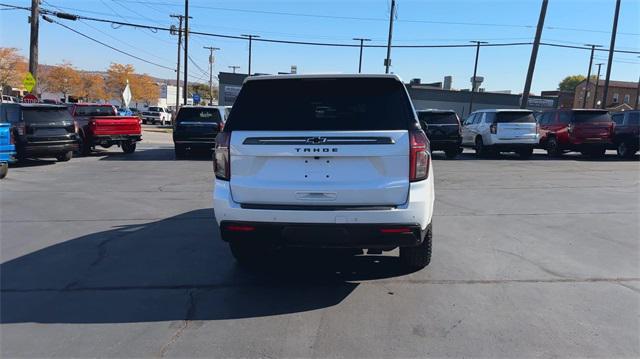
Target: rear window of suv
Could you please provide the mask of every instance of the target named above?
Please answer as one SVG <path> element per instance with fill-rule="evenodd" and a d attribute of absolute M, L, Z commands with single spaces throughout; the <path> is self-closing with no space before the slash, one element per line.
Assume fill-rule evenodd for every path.
<path fill-rule="evenodd" d="M 77 106 L 75 109 L 74 115 L 79 116 L 114 116 L 117 114 L 112 106 L 103 105 L 105 106 Z"/>
<path fill-rule="evenodd" d="M 219 123 L 221 120 L 220 113 L 218 109 L 210 108 L 190 108 L 182 107 L 179 111 L 176 119 L 177 123 L 187 122 L 191 121 L 196 122 L 214 122 Z"/>
<path fill-rule="evenodd" d="M 517 111 L 511 112 L 502 111 L 496 113 L 496 123 L 536 123 L 535 116 L 530 112 L 515 112 Z"/>
<path fill-rule="evenodd" d="M 604 122 L 611 122 L 611 117 L 607 111 L 575 111 L 573 114 L 573 123 L 583 123 Z"/>
<path fill-rule="evenodd" d="M 425 111 L 423 112 L 418 112 L 418 117 L 420 122 L 424 122 L 428 124 L 447 124 L 458 125 L 458 119 L 455 113 L 451 112 L 429 112 Z"/>
<path fill-rule="evenodd" d="M 250 81 L 244 84 L 230 114 L 225 130 L 290 131 L 323 130 L 327 131 L 370 130 L 393 130 L 408 129 L 411 123 L 415 123 L 415 117 L 403 84 L 394 79 L 380 78 L 336 78 L 332 79 L 283 79 Z"/>
<path fill-rule="evenodd" d="M 66 121 L 72 122 L 73 119 L 67 110 L 63 108 L 41 107 L 23 107 L 22 112 L 23 120 L 27 123 L 59 122 Z"/>

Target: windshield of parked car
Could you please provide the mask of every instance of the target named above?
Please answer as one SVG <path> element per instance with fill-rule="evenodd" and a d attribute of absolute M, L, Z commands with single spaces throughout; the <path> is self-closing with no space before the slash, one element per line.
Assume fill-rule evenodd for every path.
<path fill-rule="evenodd" d="M 632 112 L 634 113 L 629 113 L 628 124 L 631 125 L 640 125 L 640 113 L 638 112 Z"/>
<path fill-rule="evenodd" d="M 611 122 L 611 117 L 607 111 L 575 111 L 573 117 L 573 123 L 584 123 L 605 122 Z"/>
<path fill-rule="evenodd" d="M 390 130 L 407 129 L 411 120 L 415 122 L 415 117 L 403 85 L 395 79 L 385 78 L 335 78 L 331 79 L 286 79 L 250 81 L 244 85 L 231 111 L 226 128 L 230 130 L 272 130 L 283 131 L 330 130 L 342 131 L 347 130 Z M 286 105 L 281 105 L 282 99 L 286 99 Z"/>
<path fill-rule="evenodd" d="M 192 108 L 182 107 L 179 111 L 176 119 L 177 123 L 188 122 L 192 121 L 195 122 L 214 122 L 219 123 L 221 120 L 220 114 L 218 110 L 214 108 Z"/>
<path fill-rule="evenodd" d="M 41 107 L 24 107 L 22 110 L 23 120 L 28 123 L 58 122 L 67 121 L 71 122 L 73 119 L 67 110 L 63 108 Z"/>
<path fill-rule="evenodd" d="M 453 124 L 458 125 L 458 119 L 455 113 L 451 112 L 418 112 L 418 117 L 421 122 L 425 122 L 428 124 Z"/>
<path fill-rule="evenodd" d="M 78 106 L 76 107 L 74 115 L 79 116 L 113 116 L 117 115 L 112 106 L 102 105 L 97 106 Z"/>
<path fill-rule="evenodd" d="M 502 112 L 497 112 L 496 117 L 496 123 L 535 123 L 536 121 L 533 113 L 529 112 L 515 112 L 517 111 L 512 112 L 500 111 Z"/>

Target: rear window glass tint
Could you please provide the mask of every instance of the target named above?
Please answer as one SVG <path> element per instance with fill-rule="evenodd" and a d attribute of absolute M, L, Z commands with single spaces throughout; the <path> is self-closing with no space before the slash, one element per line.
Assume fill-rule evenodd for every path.
<path fill-rule="evenodd" d="M 23 120 L 28 123 L 55 122 L 69 121 L 73 121 L 70 115 L 66 109 L 56 108 L 22 108 Z"/>
<path fill-rule="evenodd" d="M 225 130 L 291 131 L 322 130 L 392 130 L 409 129 L 409 124 L 416 121 L 403 85 L 395 79 L 279 79 L 277 80 L 258 80 L 245 83 L 232 109 Z"/>
<path fill-rule="evenodd" d="M 536 121 L 533 113 L 527 112 L 498 112 L 495 117 L 497 123 L 535 123 Z"/>
<path fill-rule="evenodd" d="M 634 113 L 629 113 L 628 122 L 629 125 L 640 125 L 640 113 L 636 112 L 632 112 Z"/>
<path fill-rule="evenodd" d="M 190 108 L 181 108 L 178 113 L 176 121 L 179 123 L 184 122 L 215 122 L 217 123 L 221 121 L 220 112 L 216 109 Z"/>
<path fill-rule="evenodd" d="M 608 112 L 596 111 L 576 111 L 573 115 L 573 122 L 578 123 L 604 122 L 608 122 L 612 120 Z"/>
<path fill-rule="evenodd" d="M 457 117 L 455 113 L 447 113 L 425 112 L 418 112 L 418 117 L 421 122 L 425 122 L 428 124 L 452 124 L 457 125 L 458 121 Z"/>
<path fill-rule="evenodd" d="M 109 106 L 77 106 L 74 115 L 79 116 L 112 116 L 116 115 L 115 111 L 114 111 L 113 107 Z"/>

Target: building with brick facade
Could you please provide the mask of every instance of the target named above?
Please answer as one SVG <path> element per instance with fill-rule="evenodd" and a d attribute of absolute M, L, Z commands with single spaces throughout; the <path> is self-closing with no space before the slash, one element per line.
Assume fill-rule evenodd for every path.
<path fill-rule="evenodd" d="M 636 108 L 639 100 L 638 91 L 638 83 L 625 81 L 610 81 L 608 93 L 605 103 L 606 108 L 628 107 L 621 105 L 626 104 L 630 108 Z M 587 90 L 586 79 L 577 85 L 575 89 L 575 94 L 573 104 L 573 108 L 599 108 L 603 100 L 604 86 L 605 80 L 600 80 L 596 86 L 595 82 L 591 81 Z M 583 103 L 585 90 L 587 94 L 586 107 Z M 594 103 L 594 94 L 596 98 Z"/>

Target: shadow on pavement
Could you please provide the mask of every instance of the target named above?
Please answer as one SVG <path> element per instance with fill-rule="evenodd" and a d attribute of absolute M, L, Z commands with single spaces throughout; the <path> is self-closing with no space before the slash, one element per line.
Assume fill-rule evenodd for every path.
<path fill-rule="evenodd" d="M 48 247 L 1 264 L 0 323 L 112 323 L 187 320 L 213 320 L 257 317 L 315 310 L 339 304 L 359 285 L 353 281 L 404 275 L 396 258 L 380 256 L 352 256 L 344 254 L 313 252 L 286 253 L 284 257 L 269 258 L 261 268 L 248 270 L 238 266 L 231 256 L 226 244 L 219 239 L 212 209 L 201 209 L 151 223 L 126 225 L 80 237 Z"/>
<path fill-rule="evenodd" d="M 212 161 L 212 155 L 210 151 L 197 151 L 189 152 L 186 156 L 176 159 L 173 147 L 169 148 L 151 148 L 147 149 L 143 148 L 138 148 L 133 154 L 127 154 L 120 152 L 116 152 L 102 153 L 101 161 L 175 161 L 177 160 Z"/>
<path fill-rule="evenodd" d="M 637 154 L 628 159 L 619 158 L 615 153 L 608 152 L 604 157 L 593 157 L 585 156 L 579 153 L 573 152 L 567 153 L 557 157 L 550 157 L 545 153 L 536 152 L 529 159 L 522 159 L 516 154 L 507 152 L 499 154 L 489 155 L 485 157 L 478 157 L 473 151 L 466 150 L 465 152 L 459 155 L 454 159 L 447 159 L 442 151 L 434 151 L 432 154 L 434 160 L 445 160 L 449 161 L 462 160 L 478 160 L 509 161 L 513 160 L 518 161 L 576 161 L 599 162 L 613 162 L 636 161 L 640 161 L 640 154 Z"/>
<path fill-rule="evenodd" d="M 51 165 L 56 164 L 57 161 L 54 159 L 44 159 L 28 158 L 22 160 L 18 162 L 12 163 L 10 165 L 11 168 L 23 168 L 43 166 Z"/>

